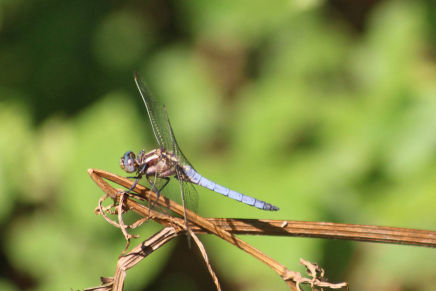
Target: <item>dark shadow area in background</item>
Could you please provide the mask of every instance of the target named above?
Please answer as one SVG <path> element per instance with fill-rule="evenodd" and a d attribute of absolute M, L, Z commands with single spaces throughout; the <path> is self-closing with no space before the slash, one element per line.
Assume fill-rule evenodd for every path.
<path fill-rule="evenodd" d="M 352 2 L 352 3 L 346 0 L 333 0 L 331 1 L 327 1 L 325 2 L 327 6 L 329 14 L 331 14 L 332 19 L 341 19 L 345 23 L 357 33 L 362 35 L 365 31 L 368 17 L 376 7 L 376 6 L 385 1 L 377 0 L 357 0 Z"/>
<path fill-rule="evenodd" d="M 114 11 L 126 9 L 133 9 L 139 13 L 153 32 L 154 42 L 148 50 L 144 52 L 144 57 L 169 43 L 179 39 L 190 39 L 178 19 L 178 11 L 170 1 L 132 1 L 124 3 L 113 2 L 109 6 L 107 1 L 49 1 L 34 1 L 30 4 L 20 6 L 23 10 L 11 11 L 2 11 L 2 32 L 0 36 L 0 61 L 3 69 L 0 73 L 0 83 L 4 88 L 19 89 L 19 96 L 10 96 L 11 99 L 21 99 L 32 112 L 33 119 L 37 124 L 54 114 L 59 113 L 71 116 L 95 102 L 107 92 L 123 88 L 136 93 L 136 89 L 133 82 L 133 72 L 138 69 L 137 66 L 116 71 L 105 68 L 96 59 L 93 47 L 93 41 L 97 27 L 107 15 Z"/>
<path fill-rule="evenodd" d="M 160 274 L 153 279 L 144 290 L 216 290 L 216 287 L 200 252 L 191 238 L 191 248 L 188 247 L 188 243 L 185 234 L 176 239 L 176 244 L 166 263 L 166 265 L 162 267 Z M 208 254 L 211 265 L 219 280 L 222 290 L 240 290 L 242 286 L 232 286 L 225 280 L 225 276 L 222 276 L 214 263 L 213 258 Z"/>
<path fill-rule="evenodd" d="M 38 280 L 25 270 L 20 269 L 15 266 L 13 262 L 11 262 L 7 253 L 6 254 L 7 249 L 5 245 L 9 233 L 15 221 L 20 219 L 24 216 L 34 213 L 38 209 L 45 207 L 42 205 L 20 203 L 13 206 L 12 215 L 7 216 L 12 219 L 4 220 L 0 226 L 0 232 L 4 238 L 0 240 L 0 277 L 18 290 L 34 290 L 38 288 Z M 32 244 L 31 237 L 29 237 L 28 243 Z"/>

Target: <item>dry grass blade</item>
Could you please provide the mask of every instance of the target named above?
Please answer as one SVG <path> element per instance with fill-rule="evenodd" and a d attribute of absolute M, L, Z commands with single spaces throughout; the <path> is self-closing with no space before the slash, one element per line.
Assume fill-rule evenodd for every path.
<path fill-rule="evenodd" d="M 296 283 L 291 279 L 295 276 L 295 272 L 289 270 L 284 266 L 252 246 L 204 218 L 191 211 L 187 210 L 186 215 L 190 224 L 200 227 L 228 242 L 250 254 L 268 266 L 278 274 L 293 290 L 297 290 Z M 120 185 L 127 188 L 131 187 L 132 183 L 130 180 L 108 172 L 99 170 L 88 170 L 89 173 L 92 178 L 103 191 L 116 201 L 119 199 L 119 191 L 112 187 L 101 178 L 107 179 Z M 157 205 L 165 207 L 173 211 L 182 216 L 184 215 L 184 210 L 182 206 L 162 196 L 158 198 L 156 194 L 148 189 L 140 185 L 136 185 L 133 191 L 151 201 L 155 201 Z M 126 199 L 126 207 L 139 214 L 144 217 L 148 217 L 150 212 L 149 208 L 130 199 Z M 168 223 L 168 219 L 161 220 L 157 216 L 156 221 L 165 225 Z"/>
<path fill-rule="evenodd" d="M 85 291 L 98 290 L 103 290 L 107 291 L 111 290 L 118 291 L 123 290 L 124 281 L 126 276 L 126 271 L 134 266 L 144 259 L 150 254 L 159 248 L 172 239 L 178 236 L 182 231 L 181 229 L 177 230 L 176 228 L 170 227 L 166 227 L 151 237 L 134 248 L 127 254 L 119 258 L 116 269 L 115 274 L 113 278 L 102 278 L 103 285 L 101 286 L 85 289 Z"/>
<path fill-rule="evenodd" d="M 436 231 L 392 227 L 368 225 L 348 224 L 323 222 L 270 220 L 251 219 L 213 218 L 208 218 L 208 221 L 233 234 L 266 235 L 304 237 L 310 237 L 332 239 L 337 239 L 369 242 L 408 245 L 436 248 Z M 193 226 L 194 231 L 200 231 L 200 228 Z"/>
<path fill-rule="evenodd" d="M 204 218 L 188 210 L 186 215 L 193 238 L 199 241 L 194 233 L 210 233 L 215 235 L 250 254 L 268 266 L 278 274 L 279 274 L 292 290 L 300 290 L 300 284 L 307 284 L 313 288 L 328 288 L 333 289 L 348 288 L 347 283 L 339 283 L 335 284 L 327 282 L 324 276 L 324 272 L 319 266 L 303 260 L 301 261 L 306 267 L 311 278 L 305 278 L 300 273 L 291 271 L 265 254 L 238 238 L 233 234 L 248 234 L 311 237 L 324 238 L 411 245 L 431 247 L 436 247 L 436 232 L 431 231 L 401 228 L 318 222 L 272 220 Z M 108 184 L 103 178 L 127 188 L 132 187 L 132 181 L 114 174 L 99 170 L 89 169 L 89 174 L 99 187 L 118 204 L 117 211 L 119 223 L 111 223 L 123 229 L 126 239 L 130 239 L 122 222 L 121 214 L 124 209 L 133 211 L 146 218 L 152 219 L 167 227 L 175 229 L 177 233 L 184 231 L 186 227 L 182 219 L 166 214 L 154 211 L 130 198 L 121 198 L 120 191 Z M 185 213 L 182 206 L 162 196 L 158 198 L 155 193 L 140 185 L 136 185 L 133 191 L 147 200 L 154 201 L 156 205 L 169 209 L 184 218 Z M 197 243 L 213 278 L 219 288 L 218 282 L 210 266 L 206 252 L 201 244 Z M 124 264 L 122 269 L 119 282 L 123 282 L 126 268 L 130 264 Z M 103 212 L 100 201 L 99 211 Z M 112 287 L 120 286 L 113 284 Z"/>
<path fill-rule="evenodd" d="M 215 272 L 213 270 L 211 265 L 206 251 L 204 246 L 195 233 L 190 230 L 189 229 L 190 233 L 191 237 L 192 237 L 199 249 L 201 253 L 209 271 L 209 272 L 211 275 L 215 285 L 216 286 L 218 291 L 221 291 L 221 288 L 217 277 Z"/>
<path fill-rule="evenodd" d="M 421 246 L 436 248 L 436 231 L 391 227 L 367 225 L 320 222 L 281 220 L 242 219 L 220 218 L 203 218 L 194 213 L 189 212 L 189 217 L 192 224 L 193 231 L 198 232 L 204 231 L 217 233 L 209 227 L 218 227 L 219 231 L 234 234 L 267 235 L 309 237 L 373 242 Z M 90 170 L 94 175 L 105 178 L 123 186 L 127 187 L 132 184 L 128 179 L 100 170 Z M 158 202 L 161 205 L 183 216 L 183 207 L 172 201 L 161 196 Z M 151 195 L 152 200 L 156 198 L 155 194 L 139 184 L 135 189 L 144 195 Z M 119 192 L 115 191 L 111 197 L 115 200 Z M 96 182 L 101 188 L 104 184 L 100 185 L 96 180 Z M 112 187 L 106 183 L 110 188 Z"/>

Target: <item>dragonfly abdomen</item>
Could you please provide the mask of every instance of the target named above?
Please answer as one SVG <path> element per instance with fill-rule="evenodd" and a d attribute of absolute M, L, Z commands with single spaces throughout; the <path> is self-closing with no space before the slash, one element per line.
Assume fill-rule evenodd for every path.
<path fill-rule="evenodd" d="M 244 203 L 248 205 L 254 206 L 260 209 L 265 210 L 270 210 L 272 211 L 279 210 L 279 208 L 268 203 L 257 199 L 253 197 L 231 190 L 228 188 L 218 184 L 204 177 L 193 169 L 192 167 L 186 166 L 184 167 L 185 173 L 191 182 L 198 185 L 209 189 L 215 192 Z"/>

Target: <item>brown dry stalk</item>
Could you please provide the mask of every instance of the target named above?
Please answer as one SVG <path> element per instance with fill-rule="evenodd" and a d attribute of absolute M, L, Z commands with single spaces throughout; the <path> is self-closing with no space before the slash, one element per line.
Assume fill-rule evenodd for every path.
<path fill-rule="evenodd" d="M 436 248 L 436 231 L 369 225 L 303 221 L 283 220 L 245 219 L 219 218 L 205 218 L 206 222 L 215 226 L 219 226 L 220 230 L 235 234 L 263 235 L 286 236 L 309 237 L 373 242 L 420 246 Z M 125 187 L 129 187 L 132 182 L 125 178 L 105 171 L 92 169 L 94 170 L 89 170 L 91 177 L 96 176 L 105 178 Z M 164 197 L 160 196 L 158 204 L 171 210 L 182 216 L 184 207 Z M 144 193 L 151 196 L 151 199 L 156 198 L 155 193 L 138 184 L 136 190 L 140 193 Z M 195 232 L 207 231 L 209 229 L 201 225 L 189 224 Z M 189 217 L 192 222 L 199 216 L 193 212 L 189 212 Z M 119 192 L 115 192 L 111 197 L 115 200 Z M 100 187 L 105 190 L 97 181 L 93 178 Z"/>
<path fill-rule="evenodd" d="M 283 265 L 277 262 L 257 249 L 228 232 L 213 224 L 206 219 L 189 210 L 186 210 L 186 215 L 190 223 L 194 223 L 197 227 L 201 227 L 202 229 L 214 234 L 241 249 L 247 252 L 267 265 L 282 277 L 289 286 L 294 290 L 298 290 L 295 284 L 292 280 L 295 276 L 295 272 L 289 270 Z M 101 178 L 107 179 L 117 184 L 127 188 L 131 188 L 132 182 L 126 178 L 105 171 L 89 169 L 88 171 L 91 177 L 103 191 L 116 201 L 118 200 L 121 192 L 110 185 Z M 138 184 L 133 190 L 150 201 L 155 201 L 157 205 L 162 206 L 171 210 L 182 216 L 184 215 L 184 210 L 182 206 L 162 196 L 157 198 L 157 194 Z M 151 216 L 151 218 L 164 225 L 168 225 L 168 221 L 172 221 L 167 215 L 162 213 L 156 213 L 154 218 L 151 214 L 151 210 L 147 207 L 138 203 L 131 199 L 126 199 L 125 202 L 127 208 L 145 217 Z"/>
<path fill-rule="evenodd" d="M 85 291 L 118 291 L 123 290 L 124 280 L 126 276 L 126 271 L 134 266 L 144 259 L 150 254 L 158 249 L 166 243 L 172 239 L 178 236 L 180 231 L 172 227 L 166 227 L 145 241 L 141 243 L 134 248 L 127 254 L 119 258 L 116 269 L 114 277 L 102 277 L 101 280 L 103 284 L 101 286 L 89 288 L 85 289 Z"/>
<path fill-rule="evenodd" d="M 334 223 L 324 222 L 271 220 L 253 219 L 212 218 L 206 218 L 210 222 L 233 234 L 266 235 L 283 236 L 306 237 L 347 240 L 358 241 L 418 246 L 436 248 L 436 231 L 392 227 Z M 201 230 L 192 225 L 194 231 L 198 232 Z"/>
<path fill-rule="evenodd" d="M 310 270 L 309 274 L 313 279 L 303 278 L 300 273 L 291 271 L 265 254 L 238 238 L 233 234 L 271 235 L 311 237 L 337 239 L 412 245 L 432 247 L 436 247 L 436 232 L 430 231 L 388 227 L 317 222 L 274 220 L 240 219 L 204 218 L 191 211 L 187 210 L 186 215 L 189 225 L 189 230 L 192 234 L 199 233 L 209 233 L 214 234 L 257 258 L 279 274 L 292 290 L 300 290 L 300 284 L 308 284 L 312 286 L 335 288 L 347 287 L 347 283 L 332 284 L 325 281 L 314 273 L 315 267 L 310 263 L 303 260 L 302 263 Z M 107 183 L 103 178 L 127 188 L 131 187 L 133 183 L 126 178 L 101 170 L 89 169 L 89 174 L 99 187 L 118 204 L 116 207 L 118 215 L 118 222 L 109 222 L 121 229 L 128 243 L 131 236 L 126 231 L 127 226 L 123 224 L 121 214 L 129 209 L 141 215 L 146 219 L 152 219 L 169 228 L 174 229 L 174 233 L 168 240 L 185 232 L 186 226 L 182 219 L 163 213 L 155 211 L 131 199 Z M 108 279 L 106 286 L 110 286 L 109 290 L 122 290 L 126 270 L 130 268 L 147 255 L 135 249 L 147 243 L 153 244 L 151 238 L 136 247 L 124 257 L 135 257 L 134 263 L 123 261 L 118 261 L 117 270 L 114 278 Z M 157 194 L 138 184 L 133 190 L 141 196 L 150 201 L 156 201 L 156 205 L 167 208 L 183 217 L 185 212 L 182 206 L 162 196 L 157 199 Z M 199 247 L 217 287 L 219 290 L 219 285 L 208 261 L 206 252 L 196 236 L 195 241 Z M 104 215 L 106 220 L 111 220 L 103 212 L 109 210 L 102 208 L 100 200 L 98 212 Z M 153 238 L 157 239 L 161 236 L 157 234 Z M 123 203 L 119 203 L 121 198 Z"/>

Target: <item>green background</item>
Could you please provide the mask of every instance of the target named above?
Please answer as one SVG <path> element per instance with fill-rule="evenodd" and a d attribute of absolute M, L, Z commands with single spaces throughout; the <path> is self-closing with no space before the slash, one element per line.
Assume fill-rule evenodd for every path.
<path fill-rule="evenodd" d="M 150 126 L 133 80 L 133 71 L 139 71 L 158 99 L 166 104 L 180 146 L 198 171 L 216 182 L 281 207 L 278 213 L 263 212 L 199 188 L 199 213 L 204 216 L 285 219 L 383 225 L 435 230 L 436 219 L 436 7 L 432 1 L 362 1 L 347 4 L 343 1 L 83 1 L 44 1 L 0 0 L 0 231 L 0 290 L 74 290 L 99 285 L 99 276 L 112 276 L 118 256 L 125 245 L 122 233 L 93 213 L 102 192 L 87 175 L 87 168 L 97 168 L 123 175 L 118 159 L 127 150 L 153 149 L 155 145 Z M 298 263 L 300 257 L 323 265 L 331 282 L 348 281 L 354 290 L 436 290 L 436 250 L 425 248 L 285 237 L 241 237 L 292 270 L 305 271 Z M 126 290 L 206 290 L 214 287 L 196 248 L 189 250 L 185 238 L 180 238 L 160 250 L 127 273 Z M 275 273 L 248 255 L 216 238 L 203 235 L 202 239 L 225 290 L 287 290 L 286 286 Z M 143 240 L 160 228 L 149 222 L 136 231 Z"/>

